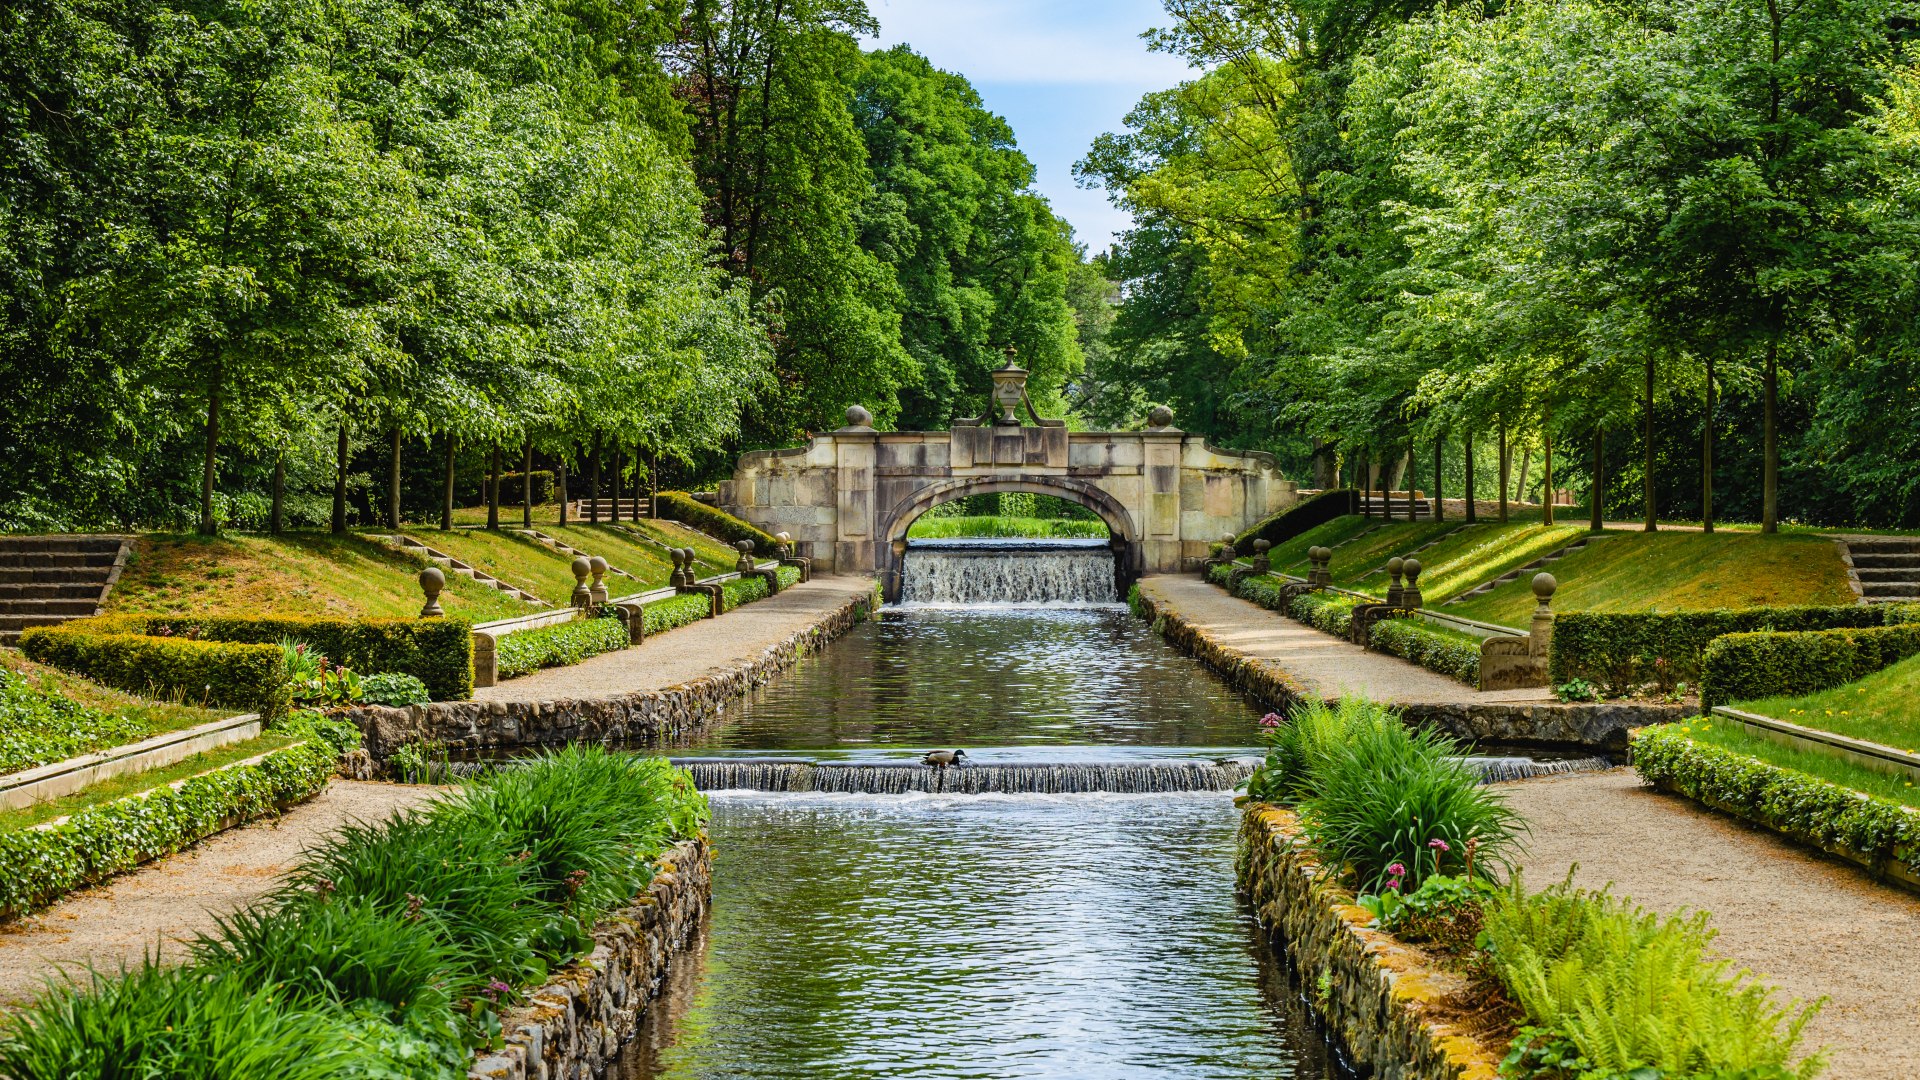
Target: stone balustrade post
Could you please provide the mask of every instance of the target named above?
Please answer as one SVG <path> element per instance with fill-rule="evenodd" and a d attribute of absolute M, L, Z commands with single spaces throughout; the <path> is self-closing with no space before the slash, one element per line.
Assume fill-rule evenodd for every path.
<path fill-rule="evenodd" d="M 591 570 L 590 560 L 584 556 L 576 556 L 571 563 L 571 569 L 576 579 L 576 585 L 572 592 L 571 603 L 573 607 L 584 609 L 590 607 L 593 603 L 591 591 L 587 583 Z"/>
<path fill-rule="evenodd" d="M 603 557 L 593 556 L 588 560 L 592 581 L 589 591 L 591 604 L 597 608 L 609 603 L 609 591 L 603 580 L 610 567 Z"/>
<path fill-rule="evenodd" d="M 1385 597 L 1385 603 L 1391 606 L 1398 607 L 1402 605 L 1401 595 L 1403 591 L 1402 576 L 1404 565 L 1404 560 L 1398 556 L 1389 559 L 1386 565 L 1386 571 L 1390 578 L 1390 584 Z"/>
<path fill-rule="evenodd" d="M 1253 558 L 1254 568 L 1257 573 L 1264 574 L 1268 573 L 1272 570 L 1270 551 L 1272 546 L 1270 541 L 1263 539 L 1255 539 L 1253 543 L 1254 554 Z"/>
<path fill-rule="evenodd" d="M 420 618 L 440 617 L 444 615 L 444 611 L 438 599 L 446 584 L 445 574 L 439 567 L 430 565 L 419 573 L 418 581 L 425 597 L 425 603 L 420 612 Z"/>
<path fill-rule="evenodd" d="M 734 546 L 739 552 L 735 567 L 736 572 L 744 574 L 750 574 L 756 570 L 756 564 L 753 558 L 755 543 L 752 539 L 743 539 L 735 542 Z"/>
<path fill-rule="evenodd" d="M 1424 599 L 1417 583 L 1418 578 L 1423 568 L 1418 559 L 1406 558 L 1401 566 L 1405 581 L 1400 596 L 1400 606 L 1412 610 L 1424 607 Z"/>
<path fill-rule="evenodd" d="M 1538 602 L 1531 619 L 1529 653 L 1543 659 L 1548 655 L 1552 636 L 1554 616 L 1550 606 L 1552 597 L 1557 588 L 1557 579 L 1551 574 L 1544 571 L 1535 575 L 1530 585 Z"/>

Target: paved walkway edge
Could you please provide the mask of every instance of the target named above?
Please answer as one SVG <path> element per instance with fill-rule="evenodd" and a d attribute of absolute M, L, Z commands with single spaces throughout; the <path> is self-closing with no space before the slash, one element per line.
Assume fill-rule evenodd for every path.
<path fill-rule="evenodd" d="M 368 752 L 380 762 L 405 745 L 421 746 L 430 754 L 466 755 L 471 753 L 582 742 L 615 745 L 651 746 L 698 730 L 723 711 L 729 702 L 758 688 L 806 656 L 815 653 L 871 615 L 875 598 L 864 590 L 839 603 L 806 626 L 773 643 L 742 663 L 671 686 L 608 696 L 527 701 L 444 702 L 404 708 L 362 707 L 347 714 L 362 730 Z"/>
<path fill-rule="evenodd" d="M 1393 703 L 1408 721 L 1437 727 L 1459 738 L 1472 741 L 1625 751 L 1628 732 L 1637 727 L 1680 720 L 1690 712 L 1687 706 L 1614 703 L 1569 703 L 1431 702 L 1398 700 Z M 1153 588 L 1154 577 L 1142 581 L 1133 610 L 1173 646 L 1200 661 L 1264 707 L 1283 711 L 1314 696 L 1304 683 L 1274 661 L 1250 655 L 1221 641 L 1212 626 L 1186 616 Z M 1231 600 L 1266 619 L 1279 620 L 1284 617 L 1236 597 Z M 1381 657 L 1382 662 L 1405 663 L 1394 658 Z"/>

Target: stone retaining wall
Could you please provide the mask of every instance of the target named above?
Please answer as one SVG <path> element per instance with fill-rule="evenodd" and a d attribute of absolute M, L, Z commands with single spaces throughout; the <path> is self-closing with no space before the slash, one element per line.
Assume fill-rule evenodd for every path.
<path fill-rule="evenodd" d="M 1425 954 L 1368 925 L 1371 916 L 1353 904 L 1352 894 L 1330 881 L 1313 852 L 1303 844 L 1294 814 L 1271 806 L 1255 804 L 1248 806 L 1241 827 L 1238 877 L 1240 891 L 1249 898 L 1274 947 L 1283 949 L 1301 975 L 1315 1009 L 1364 1074 L 1392 1080 L 1493 1080 L 1504 1053 L 1439 1019 L 1456 996 L 1466 998 L 1470 991 L 1467 978 L 1436 966 Z"/>
<path fill-rule="evenodd" d="M 850 599 L 816 623 L 768 647 L 748 663 L 671 687 L 612 696 L 525 702 L 443 702 L 400 708 L 365 706 L 344 713 L 362 729 L 367 750 L 379 762 L 404 745 L 422 743 L 457 757 L 480 752 L 584 742 L 618 745 L 650 745 L 696 731 L 725 709 L 729 702 L 761 686 L 805 656 L 814 653 L 871 615 L 872 595 L 863 593 Z"/>
<path fill-rule="evenodd" d="M 508 1011 L 503 1018 L 504 1050 L 478 1052 L 468 1074 L 470 1080 L 585 1080 L 601 1076 L 635 1032 L 644 1013 L 661 988 L 677 953 L 695 938 L 706 915 L 712 888 L 709 844 L 703 839 L 679 844 L 661 858 L 659 874 L 633 904 L 604 918 L 594 929 L 595 946 L 589 956 L 568 966 L 530 994 L 528 1003 Z"/>
<path fill-rule="evenodd" d="M 1695 710 L 1685 704 L 1448 702 L 1444 703 L 1394 703 L 1408 721 L 1440 728 L 1459 739 L 1523 744 L 1564 745 L 1625 751 L 1629 729 L 1684 719 Z M 1224 643 L 1174 609 L 1141 592 L 1134 608 L 1168 642 L 1204 664 L 1266 707 L 1282 711 L 1311 697 L 1309 690 L 1274 662 L 1252 657 Z"/>

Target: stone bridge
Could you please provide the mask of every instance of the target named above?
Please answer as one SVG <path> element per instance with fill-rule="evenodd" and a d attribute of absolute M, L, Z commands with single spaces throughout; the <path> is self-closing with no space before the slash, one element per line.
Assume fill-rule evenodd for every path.
<path fill-rule="evenodd" d="M 1171 410 L 1155 407 L 1143 432 L 1069 432 L 1061 421 L 1038 419 L 1024 393 L 1024 372 L 1010 366 L 995 372 L 995 398 L 1004 415 L 958 421 L 949 432 L 883 432 L 873 429 L 869 412 L 858 405 L 848 410 L 848 426 L 813 438 L 806 447 L 743 454 L 732 479 L 719 485 L 718 501 L 726 510 L 771 532 L 789 532 L 800 551 L 824 572 L 880 574 L 890 600 L 898 596 L 898 571 L 912 522 L 931 507 L 963 496 L 1000 492 L 1027 492 L 1057 496 L 1089 508 L 1108 525 L 1121 587 L 1147 571 L 1178 571 L 1207 555 L 1208 546 L 1297 501 L 1296 484 L 1281 475 L 1271 454 L 1215 450 L 1202 437 L 1173 428 Z M 1034 422 L 1024 425 L 1014 412 L 1023 403 Z"/>

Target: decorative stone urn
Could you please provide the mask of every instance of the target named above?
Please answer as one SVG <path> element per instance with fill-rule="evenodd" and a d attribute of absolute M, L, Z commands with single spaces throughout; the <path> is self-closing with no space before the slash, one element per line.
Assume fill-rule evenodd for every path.
<path fill-rule="evenodd" d="M 1390 578 L 1390 584 L 1386 594 L 1385 602 L 1389 605 L 1397 607 L 1402 605 L 1401 595 L 1403 590 L 1402 581 L 1402 576 L 1405 560 L 1400 557 L 1394 557 L 1389 559 L 1386 565 L 1386 571 Z"/>
<path fill-rule="evenodd" d="M 1424 606 L 1424 599 L 1417 582 L 1423 566 L 1417 559 L 1408 558 L 1403 561 L 1402 570 L 1405 580 L 1404 586 L 1401 590 L 1400 605 L 1408 609 L 1418 609 Z"/>
<path fill-rule="evenodd" d="M 1003 413 L 995 422 L 996 426 L 1022 426 L 1017 411 L 1026 399 L 1027 370 L 1014 366 L 1014 360 L 1010 355 L 1006 365 L 991 372 L 994 385 L 992 395 L 995 404 Z"/>

